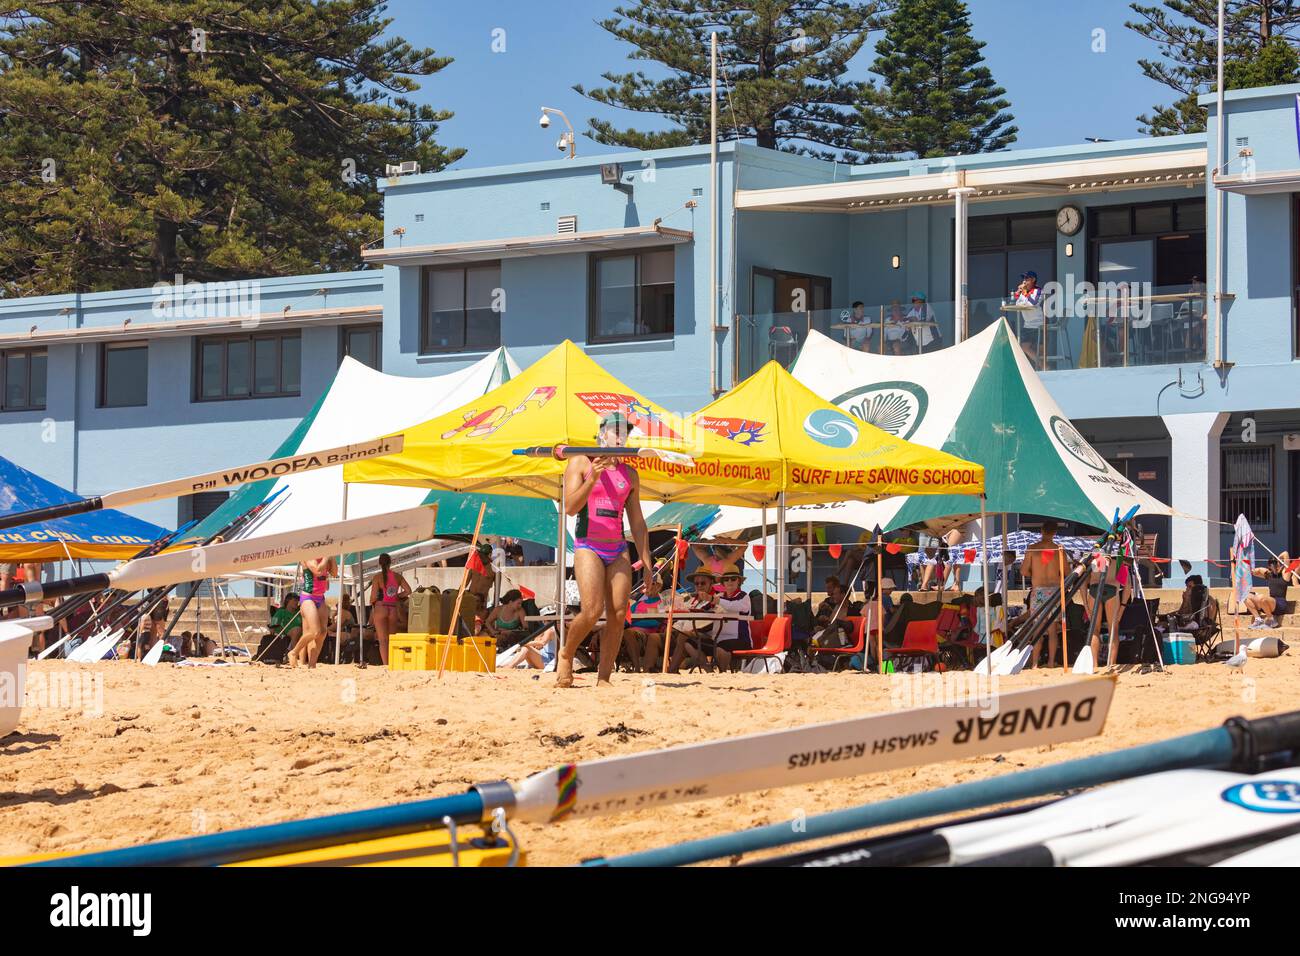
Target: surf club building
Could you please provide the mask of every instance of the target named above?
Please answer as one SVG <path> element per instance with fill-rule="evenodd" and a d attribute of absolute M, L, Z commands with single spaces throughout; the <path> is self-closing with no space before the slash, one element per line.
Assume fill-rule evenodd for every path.
<path fill-rule="evenodd" d="M 1273 550 L 1300 546 L 1300 156 L 1296 140 L 1299 85 L 1227 93 L 1225 151 L 1220 156 L 1213 96 L 1209 133 L 868 165 L 845 165 L 727 142 L 718 151 L 715 197 L 708 146 L 400 176 L 383 180 L 385 227 L 352 271 L 200 286 L 183 278 L 146 288 L 0 301 L 0 455 L 84 496 L 267 456 L 313 406 L 346 354 L 399 376 L 439 375 L 462 369 L 502 345 L 522 367 L 570 338 L 615 375 L 672 410 L 693 411 L 773 358 L 790 366 L 812 329 L 863 349 L 905 352 L 944 348 L 1005 316 L 1020 337 L 1054 399 L 1098 454 L 1137 485 L 1186 515 L 1248 519 Z M 1189 558 L 1198 569 L 1226 554 L 1229 531 L 1200 520 L 1149 518 L 1158 555 Z M 168 526 L 210 512 L 220 501 L 198 497 L 132 508 L 140 517 Z M 1045 294 L 1041 311 L 1016 306 L 1009 294 L 1030 271 Z M 878 424 L 904 430 L 916 408 L 902 401 Z M 1216 237 L 1217 196 L 1223 195 L 1222 242 Z"/>

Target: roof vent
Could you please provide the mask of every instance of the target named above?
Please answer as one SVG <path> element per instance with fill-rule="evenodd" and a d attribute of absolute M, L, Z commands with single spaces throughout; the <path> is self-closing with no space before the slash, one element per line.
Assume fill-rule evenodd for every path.
<path fill-rule="evenodd" d="M 560 234 L 575 234 L 577 231 L 577 219 L 576 215 L 558 216 L 557 225 L 557 232 Z"/>

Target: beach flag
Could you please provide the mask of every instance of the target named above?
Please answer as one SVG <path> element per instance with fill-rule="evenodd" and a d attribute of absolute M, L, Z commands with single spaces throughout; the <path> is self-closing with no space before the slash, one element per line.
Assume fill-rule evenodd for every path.
<path fill-rule="evenodd" d="M 1253 532 L 1244 514 L 1239 514 L 1234 525 L 1234 536 L 1231 553 L 1233 561 L 1233 594 L 1238 606 L 1242 605 L 1250 594 L 1253 577 L 1254 555 L 1254 539 Z"/>
<path fill-rule="evenodd" d="M 487 575 L 491 573 L 488 568 L 484 563 L 477 549 L 475 549 L 470 554 L 467 560 L 467 566 L 471 572 L 483 575 Z"/>

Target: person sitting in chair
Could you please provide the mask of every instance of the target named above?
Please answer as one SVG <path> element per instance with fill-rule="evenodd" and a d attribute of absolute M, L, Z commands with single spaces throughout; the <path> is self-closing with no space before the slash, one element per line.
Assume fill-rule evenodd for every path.
<path fill-rule="evenodd" d="M 827 596 L 818 607 L 815 618 L 819 630 L 812 640 L 814 644 L 821 647 L 846 647 L 853 643 L 854 635 L 854 624 L 847 618 L 853 614 L 855 609 L 849 600 L 849 596 L 837 577 L 831 576 L 826 579 Z"/>
<path fill-rule="evenodd" d="M 673 651 L 668 673 L 678 673 L 684 658 L 689 655 L 694 663 L 707 667 L 708 657 L 714 650 L 714 632 L 717 621 L 684 619 L 679 624 L 676 620 L 672 637 Z M 714 587 L 717 579 L 713 573 L 705 568 L 698 568 L 691 577 L 695 590 L 691 593 L 677 596 L 675 600 L 675 611 L 690 613 L 716 613 L 717 605 Z"/>
<path fill-rule="evenodd" d="M 1291 612 L 1291 604 L 1286 598 L 1288 582 L 1284 567 L 1277 558 L 1271 558 L 1264 569 L 1255 569 L 1254 573 L 1263 579 L 1269 593 L 1262 596 L 1252 593 L 1246 598 L 1245 605 L 1254 618 L 1248 628 L 1255 629 L 1280 627 L 1277 616 Z"/>

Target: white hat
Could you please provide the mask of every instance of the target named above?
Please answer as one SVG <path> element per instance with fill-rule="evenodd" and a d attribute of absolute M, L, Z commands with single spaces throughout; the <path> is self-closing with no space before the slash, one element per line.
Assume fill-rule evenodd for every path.
<path fill-rule="evenodd" d="M 895 583 L 891 577 L 883 577 L 880 581 L 880 587 L 882 590 L 887 589 L 896 589 Z"/>

